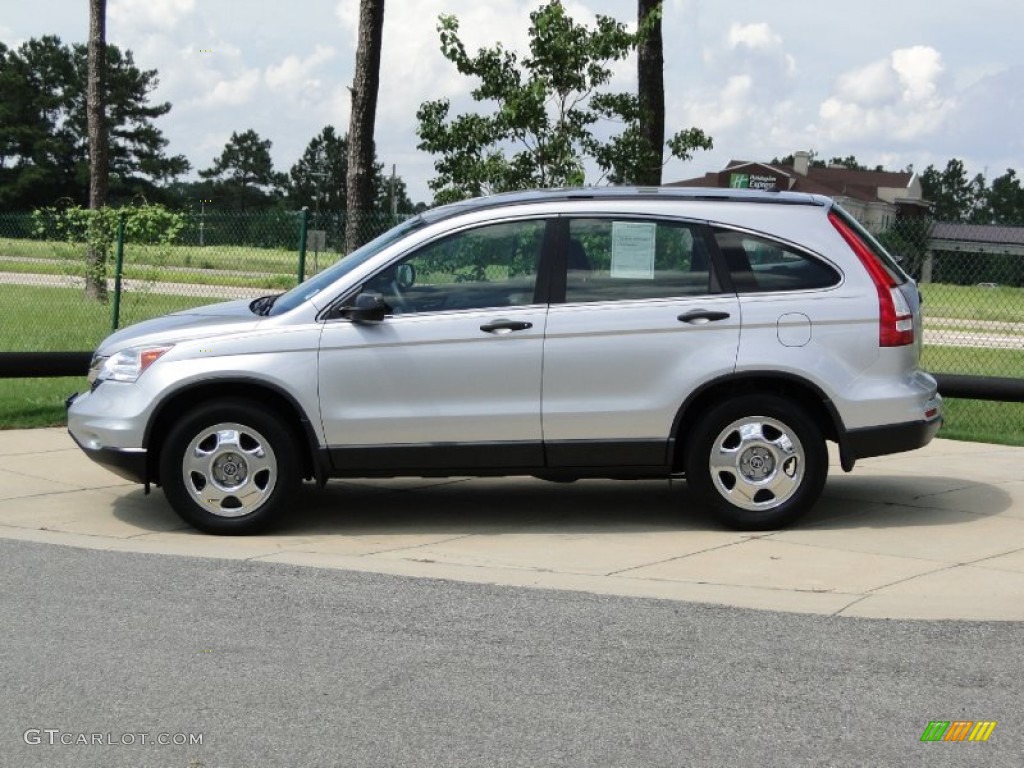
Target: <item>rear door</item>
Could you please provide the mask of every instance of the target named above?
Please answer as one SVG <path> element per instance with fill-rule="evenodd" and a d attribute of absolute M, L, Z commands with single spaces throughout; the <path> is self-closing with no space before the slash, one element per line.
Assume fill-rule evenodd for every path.
<path fill-rule="evenodd" d="M 664 467 L 668 460 L 668 443 L 674 419 L 685 398 L 700 384 L 734 371 L 741 326 L 737 296 L 722 290 L 713 263 L 709 229 L 700 223 L 634 217 L 597 216 L 563 219 L 559 251 L 564 261 L 564 302 L 550 306 L 545 342 L 542 420 L 548 467 Z M 553 290 L 562 296 L 557 280 Z"/>

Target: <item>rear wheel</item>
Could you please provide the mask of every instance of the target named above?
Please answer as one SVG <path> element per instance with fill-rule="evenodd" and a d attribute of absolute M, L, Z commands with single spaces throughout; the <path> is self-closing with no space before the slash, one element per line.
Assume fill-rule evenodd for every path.
<path fill-rule="evenodd" d="M 261 531 L 271 524 L 297 489 L 301 480 L 297 460 L 299 449 L 295 436 L 286 423 L 273 412 L 248 401 L 221 400 L 204 404 L 189 412 L 168 434 L 161 453 L 160 475 L 165 494 L 175 511 L 188 523 L 205 532 L 219 534 L 248 534 Z"/>
<path fill-rule="evenodd" d="M 777 396 L 744 396 L 717 405 L 697 424 L 687 450 L 686 472 L 688 484 L 711 503 L 719 520 L 729 527 L 746 530 L 765 530 L 783 527 L 809 510 L 820 496 L 827 476 L 827 451 L 821 431 L 803 410 L 788 400 Z"/>

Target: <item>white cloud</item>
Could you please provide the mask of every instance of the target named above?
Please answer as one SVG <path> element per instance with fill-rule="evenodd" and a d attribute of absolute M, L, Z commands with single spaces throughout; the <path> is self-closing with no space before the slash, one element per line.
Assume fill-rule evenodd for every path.
<path fill-rule="evenodd" d="M 764 68 L 779 75 L 790 76 L 796 73 L 797 67 L 795 58 L 786 51 L 783 39 L 769 24 L 763 22 L 747 24 L 732 23 L 726 36 L 727 58 L 742 67 L 749 66 L 754 62 L 759 69 Z"/>
<path fill-rule="evenodd" d="M 940 131 L 955 108 L 956 102 L 952 95 L 943 93 L 943 64 L 941 54 L 927 45 L 894 50 L 888 57 L 842 75 L 838 78 L 834 93 L 822 102 L 819 109 L 821 138 L 833 144 L 870 139 L 882 139 L 905 142 L 923 139 Z"/>
<path fill-rule="evenodd" d="M 778 150 L 764 149 L 779 141 L 788 145 L 797 138 L 792 125 L 799 125 L 800 111 L 793 98 L 802 85 L 797 75 L 796 61 L 787 49 L 782 36 L 766 23 L 732 23 L 701 51 L 704 76 L 693 80 L 679 96 L 668 90 L 667 100 L 669 132 L 691 126 L 698 126 L 711 135 L 723 161 L 730 158 L 757 158 L 762 151 L 772 152 Z M 674 167 L 665 174 L 667 179 L 680 178 Z M 699 161 L 709 156 L 699 152 L 695 159 Z"/>
<path fill-rule="evenodd" d="M 319 89 L 321 81 L 313 75 L 321 64 L 334 58 L 336 52 L 334 48 L 318 44 L 309 56 L 302 58 L 296 55 L 289 55 L 277 65 L 273 65 L 267 68 L 265 74 L 266 83 L 272 90 L 279 91 L 314 88 Z"/>
<path fill-rule="evenodd" d="M 358 28 L 358 23 L 360 11 L 360 4 L 351 0 L 342 0 L 335 6 L 335 14 L 342 28 L 354 31 Z"/>
<path fill-rule="evenodd" d="M 194 11 L 197 0 L 112 0 L 108 12 L 110 20 L 128 27 L 138 28 L 153 27 L 160 29 L 173 28 L 185 17 Z"/>
<path fill-rule="evenodd" d="M 713 135 L 720 132 L 741 126 L 750 120 L 755 106 L 751 97 L 754 86 L 753 78 L 749 75 L 732 75 L 710 100 L 690 103 L 688 111 L 694 115 L 696 124 Z"/>
<path fill-rule="evenodd" d="M 745 46 L 752 49 L 773 50 L 782 49 L 782 38 L 766 23 L 741 24 L 733 23 L 730 27 L 727 37 L 728 43 L 731 48 Z"/>
<path fill-rule="evenodd" d="M 250 102 L 255 95 L 261 83 L 261 75 L 257 68 L 248 69 L 233 77 L 228 77 L 209 82 L 205 93 L 199 99 L 199 105 L 206 107 L 236 107 Z"/>
<path fill-rule="evenodd" d="M 913 102 L 924 102 L 934 97 L 937 91 L 937 81 L 944 70 L 941 54 L 933 48 L 926 46 L 916 46 L 911 48 L 894 51 L 891 58 L 892 66 L 904 88 L 904 99 Z"/>
<path fill-rule="evenodd" d="M 900 94 L 899 79 L 889 59 L 883 59 L 854 71 L 843 74 L 837 79 L 835 100 L 861 104 L 889 103 Z"/>

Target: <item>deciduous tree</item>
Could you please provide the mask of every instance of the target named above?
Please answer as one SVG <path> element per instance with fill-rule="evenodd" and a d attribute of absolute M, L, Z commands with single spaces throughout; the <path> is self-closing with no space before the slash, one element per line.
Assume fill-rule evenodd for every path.
<path fill-rule="evenodd" d="M 531 187 L 579 186 L 585 182 L 587 160 L 597 166 L 601 180 L 616 183 L 636 182 L 640 167 L 649 165 L 650 154 L 640 151 L 640 101 L 635 94 L 603 92 L 612 77 L 611 63 L 626 58 L 637 45 L 641 34 L 628 32 L 625 25 L 609 17 L 598 15 L 593 28 L 574 22 L 557 0 L 552 0 L 531 13 L 529 54 L 522 56 L 498 43 L 470 55 L 460 37 L 458 19 L 451 15 L 440 16 L 439 27 L 442 54 L 461 72 L 480 81 L 471 94 L 475 101 L 494 106 L 491 114 L 466 113 L 450 119 L 448 99 L 423 102 L 418 111 L 420 148 L 435 155 L 436 177 L 429 183 L 438 201 Z M 711 139 L 697 128 L 677 132 L 667 143 L 671 154 L 687 160 L 694 149 L 711 147 Z M 611 123 L 622 124 L 621 132 L 605 139 Z"/>
<path fill-rule="evenodd" d="M 987 212 L 990 222 L 994 224 L 1017 226 L 1024 226 L 1024 189 L 1014 169 L 1007 169 L 1006 173 L 994 179 L 987 193 Z"/>

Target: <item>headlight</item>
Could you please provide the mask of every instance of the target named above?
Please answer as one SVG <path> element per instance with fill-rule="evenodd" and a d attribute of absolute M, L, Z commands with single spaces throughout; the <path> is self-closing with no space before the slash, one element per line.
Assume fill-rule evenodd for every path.
<path fill-rule="evenodd" d="M 173 347 L 173 345 L 161 345 L 157 346 L 132 347 L 122 350 L 115 354 L 108 357 L 95 357 L 90 367 L 89 378 L 90 382 L 108 380 L 122 382 L 135 382 L 152 364 Z"/>

